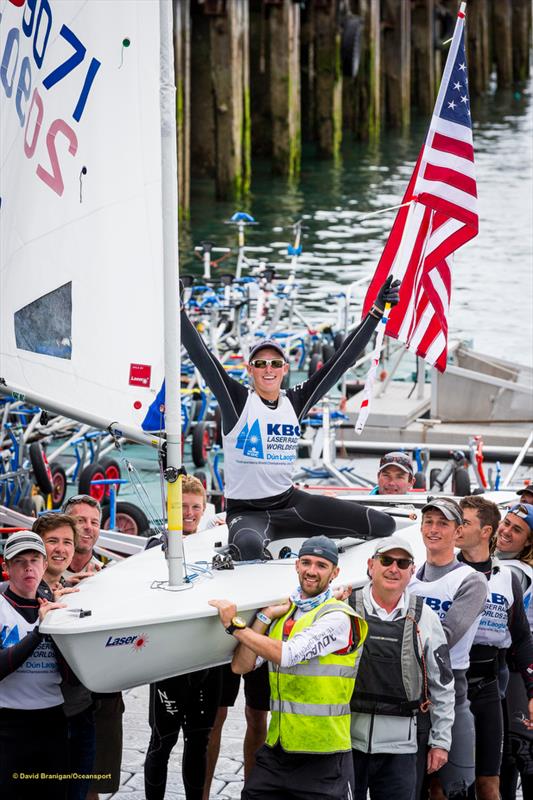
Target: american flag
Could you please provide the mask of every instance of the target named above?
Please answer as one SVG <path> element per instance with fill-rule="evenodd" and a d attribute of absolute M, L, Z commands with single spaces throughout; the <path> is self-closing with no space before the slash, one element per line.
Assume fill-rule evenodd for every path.
<path fill-rule="evenodd" d="M 399 304 L 391 310 L 386 329 L 387 334 L 404 342 L 409 349 L 443 372 L 447 362 L 448 316 L 451 294 L 451 265 L 454 251 L 478 234 L 477 198 L 468 83 L 464 38 L 464 6 L 463 2 L 457 21 L 428 134 L 403 200 L 404 206 L 400 208 L 365 299 L 363 314 L 367 313 L 377 295 L 379 288 L 390 273 L 402 280 Z"/>

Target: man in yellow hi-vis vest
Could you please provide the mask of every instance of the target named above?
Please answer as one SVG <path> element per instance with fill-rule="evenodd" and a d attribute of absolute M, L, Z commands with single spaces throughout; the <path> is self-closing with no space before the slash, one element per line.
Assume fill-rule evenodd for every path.
<path fill-rule="evenodd" d="M 287 601 L 259 611 L 250 627 L 237 615 L 236 605 L 226 600 L 213 600 L 209 603 L 218 609 L 222 624 L 239 642 L 232 661 L 232 670 L 244 674 L 268 661 L 271 693 L 271 716 L 266 743 L 256 754 L 256 763 L 243 789 L 242 800 L 315 800 L 322 799 L 351 800 L 353 793 L 353 769 L 350 733 L 350 701 L 354 688 L 360 649 L 367 633 L 367 625 L 346 603 L 336 600 L 331 589 L 331 583 L 339 574 L 337 545 L 326 536 L 315 536 L 303 542 L 296 563 L 299 585 Z"/>

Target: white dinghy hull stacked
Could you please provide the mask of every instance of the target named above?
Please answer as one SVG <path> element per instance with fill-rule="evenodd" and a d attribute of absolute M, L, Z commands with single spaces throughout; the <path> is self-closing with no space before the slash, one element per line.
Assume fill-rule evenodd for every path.
<path fill-rule="evenodd" d="M 207 604 L 210 599 L 227 597 L 236 602 L 240 614 L 250 622 L 258 609 L 288 596 L 296 584 L 294 558 L 247 564 L 237 564 L 233 570 L 221 570 L 200 574 L 187 589 L 168 589 L 168 568 L 161 548 L 154 548 L 131 557 L 83 582 L 79 592 L 63 597 L 68 607 L 48 614 L 40 630 L 51 635 L 74 672 L 83 684 L 95 692 L 115 691 L 230 661 L 236 641 L 224 632 L 215 611 Z M 341 568 L 337 585 L 350 583 L 357 587 L 366 582 L 367 559 L 372 555 L 375 543 L 347 539 L 339 563 Z M 211 559 L 213 543 L 227 536 L 225 528 L 205 532 L 185 542 L 186 559 L 192 574 L 195 560 Z M 420 564 L 425 558 L 418 525 L 410 520 L 400 534 L 410 541 L 415 550 L 416 559 Z M 297 553 L 301 539 L 289 539 L 276 542 L 276 549 L 287 544 Z M 80 616 L 80 609 L 91 612 L 90 616 Z"/>

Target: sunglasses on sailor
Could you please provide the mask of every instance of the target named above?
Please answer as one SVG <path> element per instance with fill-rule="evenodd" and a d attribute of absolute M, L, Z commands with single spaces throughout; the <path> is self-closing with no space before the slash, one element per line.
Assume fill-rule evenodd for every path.
<path fill-rule="evenodd" d="M 415 563 L 414 562 L 413 559 L 407 558 L 398 558 L 394 557 L 384 554 L 379 554 L 373 557 L 380 561 L 381 565 L 386 568 L 391 566 L 395 562 L 400 570 L 406 570 Z"/>
<path fill-rule="evenodd" d="M 270 366 L 274 369 L 279 369 L 283 367 L 286 362 L 281 358 L 276 358 L 272 359 L 255 359 L 250 362 L 251 365 L 256 368 L 262 369 Z"/>

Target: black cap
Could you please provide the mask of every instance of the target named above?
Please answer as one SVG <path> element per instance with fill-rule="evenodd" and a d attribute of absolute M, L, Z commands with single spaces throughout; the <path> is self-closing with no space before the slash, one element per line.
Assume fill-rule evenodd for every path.
<path fill-rule="evenodd" d="M 287 362 L 287 357 L 285 352 L 281 345 L 275 340 L 270 338 L 266 338 L 261 340 L 256 344 L 252 348 L 249 355 L 249 362 L 253 359 L 256 353 L 262 349 L 271 348 L 277 351 L 283 359 Z"/>
<path fill-rule="evenodd" d="M 421 510 L 422 514 L 433 508 L 439 510 L 449 521 L 453 521 L 460 525 L 463 525 L 464 520 L 461 508 L 457 502 L 450 498 L 446 497 L 428 497 L 428 502 Z"/>
<path fill-rule="evenodd" d="M 304 541 L 298 554 L 299 559 L 305 555 L 312 555 L 325 558 L 335 565 L 338 565 L 338 550 L 336 542 L 324 535 L 312 537 Z"/>
<path fill-rule="evenodd" d="M 529 485 L 527 485 L 516 491 L 517 496 L 521 496 L 526 493 L 533 495 L 533 484 Z"/>

